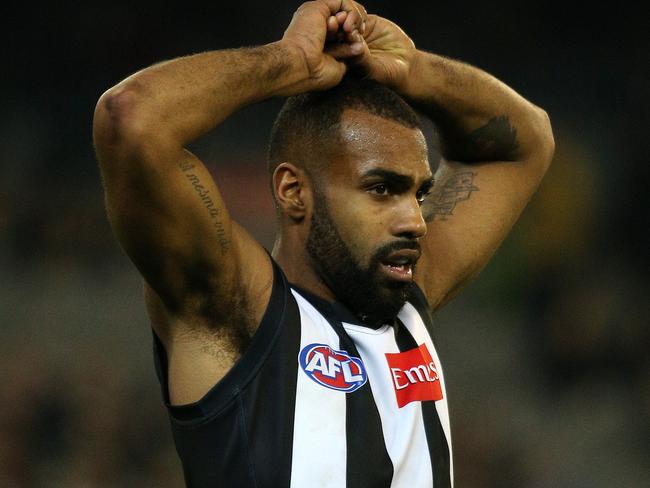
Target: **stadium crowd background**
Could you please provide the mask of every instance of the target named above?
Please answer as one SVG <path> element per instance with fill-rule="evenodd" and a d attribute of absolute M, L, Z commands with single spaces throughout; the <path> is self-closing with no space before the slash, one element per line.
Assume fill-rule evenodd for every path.
<path fill-rule="evenodd" d="M 647 30 L 640 10 L 628 3 L 502 2 L 434 2 L 367 1 L 367 8 L 399 23 L 420 48 L 464 60 L 488 70 L 550 113 L 558 149 L 550 172 L 519 224 L 480 278 L 458 299 L 437 315 L 438 343 L 448 380 L 458 488 L 650 487 L 650 361 L 648 225 L 650 166 L 647 138 L 650 95 Z M 279 39 L 297 3 L 263 1 L 172 3 L 142 2 L 51 2 L 37 9 L 32 3 L 4 6 L 0 102 L 0 487 L 178 487 L 183 483 L 153 367 L 150 334 L 137 273 L 113 239 L 103 208 L 101 184 L 91 142 L 91 123 L 95 102 L 103 91 L 132 72 L 160 60 L 202 50 L 260 44 Z M 232 213 L 268 247 L 272 242 L 274 222 L 265 168 L 265 143 L 279 100 L 245 109 L 193 148 L 216 175 Z"/>

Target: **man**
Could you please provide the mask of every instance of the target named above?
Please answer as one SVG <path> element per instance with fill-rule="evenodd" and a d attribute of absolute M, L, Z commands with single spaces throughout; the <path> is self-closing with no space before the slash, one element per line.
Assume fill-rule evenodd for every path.
<path fill-rule="evenodd" d="M 547 114 L 491 76 L 474 67 L 419 50 L 399 27 L 349 0 L 319 0 L 301 5 L 280 41 L 256 48 L 208 52 L 158 64 L 132 75 L 102 96 L 96 109 L 94 135 L 105 187 L 108 215 L 116 236 L 145 279 L 145 296 L 155 335 L 157 367 L 188 486 L 359 487 L 373 486 L 446 487 L 452 485 L 451 445 L 444 379 L 431 337 L 431 312 L 445 304 L 484 267 L 531 197 L 552 159 L 554 144 Z M 273 96 L 291 96 L 274 124 L 269 153 L 272 186 L 279 217 L 279 233 L 271 256 L 231 218 L 207 169 L 185 147 L 243 106 Z M 403 99 L 418 107 L 437 123 L 444 157 L 433 179 L 418 118 Z"/>

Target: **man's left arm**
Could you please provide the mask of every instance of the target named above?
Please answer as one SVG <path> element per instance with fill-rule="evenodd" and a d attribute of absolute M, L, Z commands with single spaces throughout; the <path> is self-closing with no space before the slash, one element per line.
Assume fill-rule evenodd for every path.
<path fill-rule="evenodd" d="M 416 49 L 412 42 L 400 28 L 385 18 L 369 15 L 364 36 L 367 48 L 356 62 L 373 78 L 392 87 L 435 122 L 439 132 L 443 158 L 435 176 L 434 191 L 422 209 L 429 230 L 423 241 L 423 254 L 418 267 L 416 278 L 434 310 L 445 304 L 482 270 L 512 227 L 538 186 L 553 157 L 554 142 L 549 119 L 545 111 L 525 99 L 493 76 L 473 66 Z"/>
<path fill-rule="evenodd" d="M 435 121 L 439 133 L 443 158 L 435 175 L 436 181 L 432 194 L 423 209 L 428 231 L 423 243 L 423 254 L 418 281 L 434 309 L 445 304 L 482 270 L 513 226 L 537 188 L 552 159 L 554 142 L 549 119 L 545 111 L 529 102 L 499 80 L 477 68 L 433 54 L 417 51 L 408 81 L 401 93 Z"/>

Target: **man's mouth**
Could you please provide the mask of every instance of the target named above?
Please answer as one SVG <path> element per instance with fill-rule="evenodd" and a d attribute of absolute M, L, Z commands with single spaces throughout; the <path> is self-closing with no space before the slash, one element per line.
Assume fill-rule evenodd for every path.
<path fill-rule="evenodd" d="M 413 267 L 421 255 L 420 250 L 406 249 L 393 252 L 381 261 L 382 270 L 392 279 L 400 281 L 411 281 L 413 278 Z"/>
<path fill-rule="evenodd" d="M 382 263 L 382 268 L 387 275 L 392 279 L 400 281 L 411 281 L 413 276 L 413 270 L 412 265 L 408 264 L 397 265 L 395 264 L 388 264 Z"/>

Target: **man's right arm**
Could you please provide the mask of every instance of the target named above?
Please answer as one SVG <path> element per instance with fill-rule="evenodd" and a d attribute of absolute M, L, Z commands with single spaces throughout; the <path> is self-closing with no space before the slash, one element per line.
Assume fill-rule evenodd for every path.
<path fill-rule="evenodd" d="M 228 305 L 223 301 L 239 292 L 240 276 L 247 276 L 246 266 L 250 263 L 263 270 L 261 281 L 268 281 L 271 271 L 262 249 L 231 221 L 216 185 L 203 163 L 184 147 L 215 126 L 233 112 L 255 99 L 273 95 L 274 91 L 301 77 L 298 54 L 280 45 L 271 45 L 253 49 L 210 52 L 158 64 L 129 77 L 101 97 L 95 113 L 94 138 L 104 183 L 108 216 L 116 236 L 147 282 L 161 298 L 169 312 L 180 317 L 197 315 L 198 309 L 228 311 L 228 306 L 209 307 L 207 300 L 217 300 L 216 305 Z M 229 317 L 216 317 L 212 319 L 226 321 Z"/>
<path fill-rule="evenodd" d="M 134 74 L 106 92 L 98 101 L 94 121 L 94 140 L 103 178 L 109 220 L 118 239 L 170 316 L 185 322 L 202 322 L 211 327 L 232 326 L 232 311 L 246 301 L 251 324 L 257 324 L 268 301 L 272 271 L 266 252 L 244 230 L 231 220 L 218 189 L 209 172 L 198 158 L 185 149 L 188 144 L 206 133 L 243 106 L 273 96 L 284 96 L 333 86 L 339 82 L 346 69 L 344 63 L 324 53 L 325 41 L 340 26 L 332 24 L 333 15 L 342 10 L 348 10 L 345 29 L 351 39 L 353 29 L 360 25 L 361 19 L 353 4 L 347 0 L 321 0 L 300 6 L 281 41 L 257 48 L 208 52 L 160 63 Z"/>

